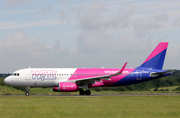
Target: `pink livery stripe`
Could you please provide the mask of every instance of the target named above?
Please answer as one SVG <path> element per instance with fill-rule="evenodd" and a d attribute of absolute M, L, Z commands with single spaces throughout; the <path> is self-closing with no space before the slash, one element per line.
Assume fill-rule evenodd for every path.
<path fill-rule="evenodd" d="M 166 49 L 167 49 L 168 43 L 169 42 L 163 42 L 159 43 L 159 44 L 153 51 L 149 56 L 143 63 L 143 64 L 154 57 L 155 56 L 157 55 Z"/>
<path fill-rule="evenodd" d="M 104 69 L 98 68 L 100 69 L 96 68 L 98 69 L 91 68 L 87 69 L 80 68 L 76 69 L 76 70 L 68 80 L 73 80 L 87 78 L 101 76 L 113 74 L 117 73 L 119 71 L 118 67 L 117 69 L 108 68 Z M 135 70 L 133 69 L 124 69 L 123 73 L 120 75 L 114 76 L 110 78 L 112 80 L 102 80 L 104 79 L 100 80 L 103 82 L 96 82 L 96 84 L 92 84 L 91 87 L 102 86 L 110 86 L 117 82 L 128 75 L 129 74 L 133 71 Z"/>

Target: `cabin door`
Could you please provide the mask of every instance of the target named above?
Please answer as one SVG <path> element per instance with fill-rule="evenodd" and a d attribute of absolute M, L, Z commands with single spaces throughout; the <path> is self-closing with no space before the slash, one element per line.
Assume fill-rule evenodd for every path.
<path fill-rule="evenodd" d="M 26 70 L 25 73 L 25 80 L 31 80 L 30 71 L 31 70 Z"/>

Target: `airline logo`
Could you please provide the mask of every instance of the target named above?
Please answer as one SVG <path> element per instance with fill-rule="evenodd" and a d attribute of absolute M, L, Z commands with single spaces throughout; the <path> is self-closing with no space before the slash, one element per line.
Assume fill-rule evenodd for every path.
<path fill-rule="evenodd" d="M 113 73 L 114 74 L 118 72 L 119 71 L 114 71 L 108 70 L 103 72 L 108 73 Z M 129 73 L 129 71 L 123 71 L 123 73 Z"/>
<path fill-rule="evenodd" d="M 57 71 L 49 70 L 33 70 L 31 71 L 32 77 L 33 80 L 37 79 L 38 80 L 43 80 L 41 81 L 46 80 L 56 80 L 56 75 Z"/>
<path fill-rule="evenodd" d="M 119 71 L 115 71 L 107 70 L 109 71 L 105 71 L 105 73 L 117 73 Z"/>

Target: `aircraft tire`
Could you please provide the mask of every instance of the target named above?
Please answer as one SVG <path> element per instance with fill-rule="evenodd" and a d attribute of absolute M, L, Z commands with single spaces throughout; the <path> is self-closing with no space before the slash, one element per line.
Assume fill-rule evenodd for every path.
<path fill-rule="evenodd" d="M 25 95 L 28 96 L 29 96 L 29 92 L 26 92 Z"/>
<path fill-rule="evenodd" d="M 86 90 L 85 93 L 87 95 L 91 95 L 91 91 L 90 90 Z"/>
<path fill-rule="evenodd" d="M 85 93 L 86 92 L 82 89 L 80 89 L 79 93 L 80 95 L 84 95 Z"/>

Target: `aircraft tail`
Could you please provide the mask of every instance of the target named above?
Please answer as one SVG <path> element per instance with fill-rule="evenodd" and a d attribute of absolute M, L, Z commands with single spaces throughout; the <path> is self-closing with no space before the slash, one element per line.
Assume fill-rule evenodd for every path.
<path fill-rule="evenodd" d="M 158 69 L 162 69 L 163 67 L 165 57 L 167 48 L 168 46 L 168 42 L 160 42 L 156 48 L 154 50 L 149 56 L 143 63 L 141 66 L 138 67 L 147 68 Z"/>

